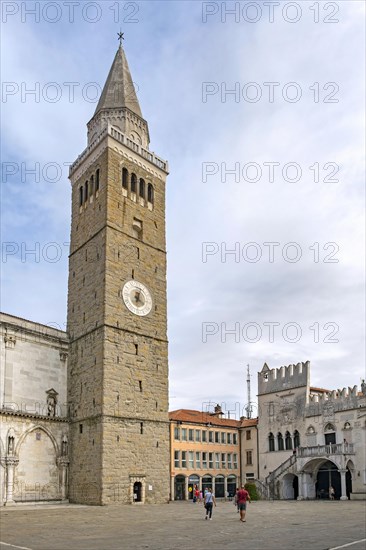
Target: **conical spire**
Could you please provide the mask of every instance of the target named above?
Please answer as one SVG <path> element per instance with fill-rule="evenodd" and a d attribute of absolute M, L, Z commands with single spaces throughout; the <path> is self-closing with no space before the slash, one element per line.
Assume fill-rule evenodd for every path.
<path fill-rule="evenodd" d="M 116 109 L 127 108 L 137 115 L 142 118 L 142 114 L 130 72 L 126 56 L 121 45 L 116 54 L 105 84 L 95 112 L 95 116 L 101 109 Z"/>

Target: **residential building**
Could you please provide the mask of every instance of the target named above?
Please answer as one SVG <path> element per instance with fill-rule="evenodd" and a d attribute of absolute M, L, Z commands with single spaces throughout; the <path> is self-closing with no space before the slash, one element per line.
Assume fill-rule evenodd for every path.
<path fill-rule="evenodd" d="M 244 438 L 251 436 L 248 440 L 248 458 L 249 463 L 245 466 L 250 468 L 252 474 L 256 477 L 257 452 L 256 445 L 256 420 L 239 420 L 224 418 L 221 408 L 218 404 L 213 413 L 184 409 L 169 412 L 170 424 L 171 466 L 171 500 L 187 500 L 192 498 L 194 485 L 203 491 L 208 487 L 212 487 L 217 498 L 224 498 L 227 494 L 234 495 L 236 487 L 242 482 L 241 471 L 241 446 Z"/>

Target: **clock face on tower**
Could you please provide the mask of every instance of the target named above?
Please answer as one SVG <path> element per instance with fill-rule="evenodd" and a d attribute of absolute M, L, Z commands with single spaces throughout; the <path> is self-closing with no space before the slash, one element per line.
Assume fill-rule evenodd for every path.
<path fill-rule="evenodd" d="M 126 282 L 123 288 L 122 293 L 123 299 L 126 306 L 130 311 L 136 315 L 141 316 L 145 316 L 149 314 L 152 308 L 152 298 L 150 293 L 147 287 L 143 284 L 135 280 L 131 280 Z"/>

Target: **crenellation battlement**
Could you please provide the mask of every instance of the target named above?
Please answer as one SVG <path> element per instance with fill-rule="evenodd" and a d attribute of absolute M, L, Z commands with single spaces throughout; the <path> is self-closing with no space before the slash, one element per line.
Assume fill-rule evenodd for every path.
<path fill-rule="evenodd" d="M 264 365 L 261 372 L 258 373 L 258 395 L 264 394 L 286 390 L 297 387 L 306 386 L 309 384 L 310 374 L 310 361 L 305 362 L 300 362 L 295 365 L 291 364 L 287 366 L 283 366 L 276 368 L 270 369 L 266 363 Z"/>
<path fill-rule="evenodd" d="M 351 387 L 334 390 L 326 391 L 319 392 L 310 390 L 309 401 L 315 403 L 321 403 L 327 401 L 339 401 L 343 400 L 346 401 L 351 399 L 355 399 L 358 397 L 362 397 L 363 395 L 362 390 L 360 393 L 358 386 L 354 385 L 351 389 Z"/>

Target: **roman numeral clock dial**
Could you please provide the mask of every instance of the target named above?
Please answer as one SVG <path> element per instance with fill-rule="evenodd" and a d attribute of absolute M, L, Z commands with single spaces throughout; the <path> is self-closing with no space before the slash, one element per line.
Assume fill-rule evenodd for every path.
<path fill-rule="evenodd" d="M 150 292 L 147 287 L 143 284 L 135 280 L 131 280 L 126 282 L 123 288 L 122 293 L 123 300 L 127 308 L 134 314 L 140 316 L 146 316 L 151 312 L 153 303 L 152 298 Z"/>

